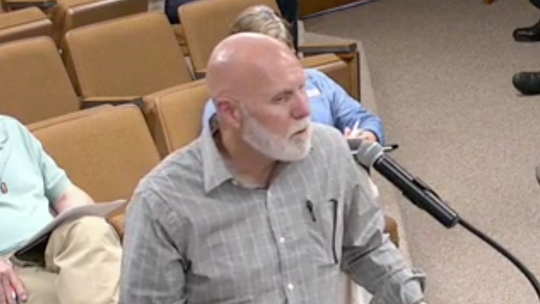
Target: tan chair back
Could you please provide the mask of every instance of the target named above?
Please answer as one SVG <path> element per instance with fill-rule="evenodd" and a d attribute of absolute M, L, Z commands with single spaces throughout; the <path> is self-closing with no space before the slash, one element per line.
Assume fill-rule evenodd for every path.
<path fill-rule="evenodd" d="M 54 26 L 53 34 L 54 39 L 59 46 L 62 39 L 67 32 L 72 29 L 83 26 L 134 14 L 145 12 L 147 11 L 147 0 L 64 0 L 58 2 L 53 11 L 52 18 Z"/>
<path fill-rule="evenodd" d="M 0 43 L 3 43 L 16 40 L 40 36 L 52 36 L 52 23 L 43 12 L 36 7 L 28 8 L 10 12 L 4 12 L 0 18 Z"/>
<path fill-rule="evenodd" d="M 170 153 L 188 144 L 200 135 L 202 127 L 201 125 L 202 115 L 206 102 L 210 97 L 203 79 L 195 82 L 182 85 L 144 97 L 144 112 L 150 129 L 161 156 L 164 157 Z"/>
<path fill-rule="evenodd" d="M 59 54 L 54 43 L 50 37 L 37 37 L 0 44 L 0 93 L 0 113 L 15 117 L 23 123 L 27 124 L 61 115 L 79 110 L 79 101 L 74 91 Z"/>
<path fill-rule="evenodd" d="M 57 118 L 48 122 L 41 122 L 28 127 L 42 143 L 45 149 L 61 168 L 65 170 L 72 181 L 84 190 L 97 202 L 119 199 L 129 199 L 140 180 L 155 166 L 159 163 L 159 156 L 140 109 L 134 105 L 116 106 L 107 106 L 94 108 L 70 114 L 66 117 Z M 117 224 L 116 228 L 122 233 L 122 224 Z"/>
<path fill-rule="evenodd" d="M 209 58 L 213 49 L 218 43 L 229 35 L 229 30 L 236 17 L 245 9 L 251 6 L 260 4 L 269 6 L 279 13 L 279 9 L 275 0 L 206 0 L 202 1 L 196 1 L 181 5 L 178 9 L 179 18 L 181 21 L 194 72 L 200 72 L 205 70 Z"/>
<path fill-rule="evenodd" d="M 149 12 L 115 19 L 74 29 L 67 33 L 63 41 L 64 59 L 76 90 L 80 96 L 86 97 L 113 96 L 143 96 L 170 87 L 191 81 L 191 75 L 167 18 L 163 13 Z"/>
<path fill-rule="evenodd" d="M 133 105 L 98 107 L 70 114 L 66 117 L 56 118 L 50 121 L 29 125 L 30 129 L 42 143 L 45 149 L 68 174 L 73 182 L 85 190 L 97 201 L 104 201 L 130 197 L 139 180 L 153 168 L 159 161 L 158 154 L 140 109 Z"/>

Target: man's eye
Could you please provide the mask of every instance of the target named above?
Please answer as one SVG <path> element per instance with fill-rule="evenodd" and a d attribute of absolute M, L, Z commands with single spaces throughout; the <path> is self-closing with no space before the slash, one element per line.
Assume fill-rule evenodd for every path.
<path fill-rule="evenodd" d="M 289 98 L 288 99 L 288 94 L 285 94 L 281 95 L 275 98 L 274 101 L 276 103 L 282 103 L 286 102 Z"/>

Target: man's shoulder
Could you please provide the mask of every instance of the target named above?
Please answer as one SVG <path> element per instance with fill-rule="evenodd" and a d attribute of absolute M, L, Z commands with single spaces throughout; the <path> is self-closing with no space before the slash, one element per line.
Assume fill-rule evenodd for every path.
<path fill-rule="evenodd" d="M 351 156 L 350 150 L 346 138 L 334 127 L 321 124 L 313 123 L 312 142 L 312 153 L 310 153 L 311 164 L 316 164 L 317 167 L 325 168 L 327 174 L 335 176 L 343 176 L 347 178 L 337 180 L 344 181 L 354 180 L 357 169 Z"/>
<path fill-rule="evenodd" d="M 327 125 L 314 122 L 312 122 L 313 131 L 312 132 L 313 145 L 325 149 L 325 150 L 338 148 L 338 150 L 342 150 L 347 148 L 347 144 L 346 140 L 343 135 L 339 130 L 332 126 Z"/>
<path fill-rule="evenodd" d="M 132 200 L 135 209 L 139 208 L 153 213 L 157 216 L 162 215 L 167 212 L 181 210 L 185 204 L 186 200 L 191 198 L 199 193 L 202 188 L 203 184 L 202 158 L 200 150 L 200 138 L 196 140 L 184 147 L 172 153 L 164 159 L 145 176 L 140 180 L 133 194 L 138 199 Z M 145 204 L 144 208 L 141 204 Z"/>

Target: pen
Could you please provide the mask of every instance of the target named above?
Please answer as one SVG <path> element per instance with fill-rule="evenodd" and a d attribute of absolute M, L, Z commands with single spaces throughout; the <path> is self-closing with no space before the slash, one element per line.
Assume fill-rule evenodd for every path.
<path fill-rule="evenodd" d="M 306 207 L 312 218 L 313 222 L 316 222 L 315 211 L 314 213 L 313 204 L 310 200 L 307 200 L 306 203 Z"/>
<path fill-rule="evenodd" d="M 387 144 L 389 145 L 385 145 L 381 148 L 383 148 L 383 152 L 389 152 L 394 150 L 398 148 L 400 146 L 397 144 Z"/>
<path fill-rule="evenodd" d="M 352 129 L 351 133 L 354 134 L 358 129 L 360 122 L 360 120 L 357 120 Z"/>
<path fill-rule="evenodd" d="M 356 137 L 357 136 L 361 133 L 364 131 L 362 130 L 364 129 L 360 128 L 360 120 L 357 120 L 353 127 L 351 131 L 350 136 Z"/>

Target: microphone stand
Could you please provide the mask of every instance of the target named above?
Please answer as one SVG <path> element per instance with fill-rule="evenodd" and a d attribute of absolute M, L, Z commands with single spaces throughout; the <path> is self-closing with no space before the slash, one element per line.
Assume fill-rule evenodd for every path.
<path fill-rule="evenodd" d="M 515 266 L 519 269 L 521 273 L 525 276 L 534 289 L 540 301 L 540 284 L 532 272 L 518 259 L 511 253 L 501 245 L 478 229 L 468 222 L 463 219 L 453 210 L 431 189 L 422 181 L 418 178 L 415 178 L 413 182 L 422 189 L 425 194 L 428 195 L 437 197 L 440 204 L 436 209 L 426 209 L 416 203 L 404 193 L 405 196 L 418 207 L 431 215 L 440 223 L 447 228 L 451 228 L 456 225 L 459 224 L 468 231 L 489 245 L 506 258 Z"/>

